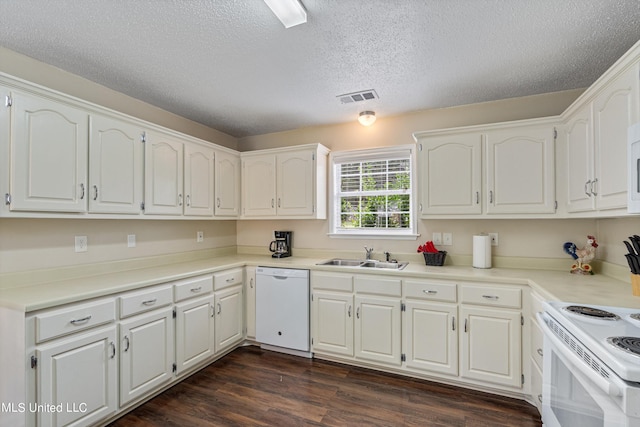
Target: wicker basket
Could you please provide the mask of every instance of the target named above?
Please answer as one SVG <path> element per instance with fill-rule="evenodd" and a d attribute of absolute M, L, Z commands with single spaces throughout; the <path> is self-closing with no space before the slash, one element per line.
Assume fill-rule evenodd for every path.
<path fill-rule="evenodd" d="M 440 251 L 436 253 L 423 252 L 423 253 L 425 260 L 426 265 L 433 266 L 443 266 L 447 253 L 446 251 Z"/>

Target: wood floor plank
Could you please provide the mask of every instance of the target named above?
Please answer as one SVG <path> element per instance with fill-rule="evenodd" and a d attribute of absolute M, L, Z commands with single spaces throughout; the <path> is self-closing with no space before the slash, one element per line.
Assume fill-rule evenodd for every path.
<path fill-rule="evenodd" d="M 157 427 L 264 426 L 369 426 L 492 427 L 541 427 L 541 421 L 536 409 L 525 402 L 452 386 L 314 359 L 308 359 L 263 350 L 252 345 L 238 349 L 112 423 L 109 427 Z"/>

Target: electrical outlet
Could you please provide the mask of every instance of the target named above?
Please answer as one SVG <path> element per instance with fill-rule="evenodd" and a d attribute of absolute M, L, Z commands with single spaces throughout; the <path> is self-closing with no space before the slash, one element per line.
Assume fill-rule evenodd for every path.
<path fill-rule="evenodd" d="M 203 242 L 204 238 L 204 234 L 203 231 L 197 231 L 197 236 L 196 241 L 199 243 Z"/>
<path fill-rule="evenodd" d="M 442 233 L 440 232 L 435 232 L 433 233 L 432 234 L 432 241 L 434 245 L 442 245 Z"/>
<path fill-rule="evenodd" d="M 136 235 L 134 234 L 129 234 L 127 237 L 127 247 L 131 248 L 136 247 Z"/>
<path fill-rule="evenodd" d="M 447 233 L 443 233 L 443 235 L 442 244 L 445 246 L 451 246 L 452 244 L 452 233 L 448 232 Z"/>
<path fill-rule="evenodd" d="M 88 249 L 88 241 L 87 236 L 75 236 L 75 252 L 86 252 Z"/>
<path fill-rule="evenodd" d="M 488 233 L 491 239 L 491 246 L 498 246 L 498 233 Z"/>

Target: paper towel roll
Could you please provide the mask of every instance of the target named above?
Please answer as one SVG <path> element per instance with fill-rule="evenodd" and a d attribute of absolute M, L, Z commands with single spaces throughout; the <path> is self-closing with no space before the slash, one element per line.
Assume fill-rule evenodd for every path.
<path fill-rule="evenodd" d="M 491 268 L 491 240 L 490 236 L 486 235 L 474 235 L 473 238 L 473 264 L 472 264 L 474 268 Z"/>

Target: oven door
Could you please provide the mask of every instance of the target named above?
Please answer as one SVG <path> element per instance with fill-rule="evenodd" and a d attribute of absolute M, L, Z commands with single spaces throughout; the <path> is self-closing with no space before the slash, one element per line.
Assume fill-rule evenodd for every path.
<path fill-rule="evenodd" d="M 626 386 L 624 382 L 618 378 L 603 378 L 574 353 L 559 339 L 550 331 L 546 323 L 541 322 L 544 332 L 543 386 L 542 419 L 545 427 L 624 427 L 637 426 L 635 419 L 631 420 L 626 417 L 620 406 Z"/>

